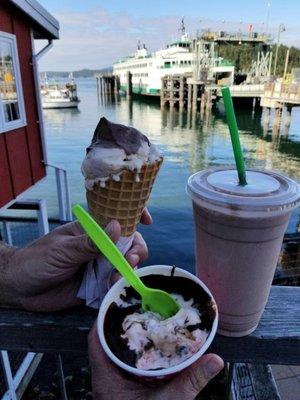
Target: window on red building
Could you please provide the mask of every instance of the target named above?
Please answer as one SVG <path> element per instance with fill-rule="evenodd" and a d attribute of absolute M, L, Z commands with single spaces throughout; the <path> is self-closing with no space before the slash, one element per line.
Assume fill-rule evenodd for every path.
<path fill-rule="evenodd" d="M 0 32 L 0 133 L 15 129 L 25 125 L 26 124 L 24 106 L 19 63 L 16 39 L 15 35 L 9 34 L 4 32 Z"/>

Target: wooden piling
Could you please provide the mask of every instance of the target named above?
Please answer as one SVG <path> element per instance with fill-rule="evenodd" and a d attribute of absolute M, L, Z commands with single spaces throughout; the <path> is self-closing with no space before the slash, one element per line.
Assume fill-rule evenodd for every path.
<path fill-rule="evenodd" d="M 260 113 L 262 109 L 261 104 L 260 105 L 261 101 L 260 97 L 257 97 L 253 100 L 255 100 L 254 105 L 254 109 L 255 113 Z"/>
<path fill-rule="evenodd" d="M 198 93 L 198 86 L 197 84 L 193 84 L 193 93 L 192 104 L 192 108 L 195 112 L 197 109 Z"/>
<path fill-rule="evenodd" d="M 192 105 L 192 85 L 190 84 L 188 84 L 188 91 L 187 106 L 188 109 L 191 109 Z"/>
<path fill-rule="evenodd" d="M 106 92 L 106 84 L 104 76 L 102 79 L 102 88 L 103 88 L 102 92 L 105 96 Z"/>
<path fill-rule="evenodd" d="M 104 79 L 101 75 L 100 80 L 100 90 L 102 95 L 103 95 L 105 90 L 104 83 Z"/>
<path fill-rule="evenodd" d="M 280 127 L 282 114 L 282 107 L 280 106 L 275 108 L 275 115 L 273 127 L 274 125 L 274 127 L 277 126 L 279 130 Z"/>
<path fill-rule="evenodd" d="M 166 86 L 164 77 L 161 78 L 161 83 L 160 100 L 160 105 L 162 109 L 166 104 L 165 95 L 166 89 L 165 85 Z"/>
<path fill-rule="evenodd" d="M 169 102 L 169 106 L 172 107 L 174 106 L 174 80 L 172 76 L 170 76 L 170 87 Z"/>
<path fill-rule="evenodd" d="M 128 98 L 131 98 L 132 96 L 132 75 L 130 71 L 128 71 L 127 74 L 127 91 L 126 93 Z"/>
<path fill-rule="evenodd" d="M 212 99 L 211 92 L 212 91 L 208 90 L 206 92 L 206 112 L 208 115 L 211 111 L 212 107 Z"/>
<path fill-rule="evenodd" d="M 114 77 L 113 78 L 113 90 L 115 95 L 118 95 L 119 90 L 118 83 L 118 77 L 116 76 Z"/>
<path fill-rule="evenodd" d="M 269 126 L 270 120 L 271 108 L 269 107 L 264 107 L 264 125 Z"/>
<path fill-rule="evenodd" d="M 181 110 L 184 106 L 184 77 L 182 76 L 180 76 L 180 80 L 179 93 L 179 108 L 181 108 Z"/>
<path fill-rule="evenodd" d="M 100 94 L 99 82 L 99 78 L 100 80 L 99 76 L 96 76 L 96 82 L 97 94 L 98 98 Z"/>
<path fill-rule="evenodd" d="M 204 91 L 204 83 L 187 83 L 188 75 L 169 75 L 163 77 L 161 81 L 161 88 L 160 103 L 162 107 L 168 103 L 170 107 L 179 106 L 179 109 L 182 109 L 186 106 L 189 110 L 191 109 L 195 111 L 199 110 L 200 98 L 201 95 Z M 206 90 L 205 101 L 203 99 L 202 105 L 209 113 L 211 109 L 213 101 L 217 98 L 216 89 L 212 90 Z"/>
<path fill-rule="evenodd" d="M 290 127 L 291 121 L 292 107 L 291 105 L 287 105 L 285 119 L 285 131 L 287 135 L 288 133 L 288 131 Z"/>
<path fill-rule="evenodd" d="M 205 95 L 204 91 L 201 95 L 200 106 L 200 110 L 201 118 L 203 117 L 205 110 Z"/>

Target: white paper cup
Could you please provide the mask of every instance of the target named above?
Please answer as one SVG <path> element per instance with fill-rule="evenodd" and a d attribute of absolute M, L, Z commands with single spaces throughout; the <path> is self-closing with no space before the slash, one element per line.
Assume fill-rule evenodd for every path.
<path fill-rule="evenodd" d="M 128 365 L 122 361 L 112 352 L 107 343 L 104 332 L 104 323 L 107 310 L 112 303 L 120 299 L 120 295 L 129 284 L 122 278 L 111 288 L 104 298 L 99 311 L 97 322 L 97 328 L 100 342 L 107 356 L 118 366 L 129 373 L 141 378 L 150 379 L 156 378 L 159 379 L 168 378 L 172 375 L 176 374 L 193 364 L 197 360 L 204 354 L 210 345 L 217 331 L 218 319 L 218 312 L 215 301 L 211 293 L 204 283 L 199 280 L 196 276 L 180 268 L 174 268 L 173 266 L 163 265 L 154 265 L 139 269 L 136 272 L 140 277 L 153 274 L 158 275 L 171 276 L 172 269 L 175 276 L 187 278 L 198 284 L 210 297 L 215 310 L 215 318 L 210 332 L 204 344 L 197 353 L 181 363 L 171 367 L 158 370 L 142 370 Z"/>

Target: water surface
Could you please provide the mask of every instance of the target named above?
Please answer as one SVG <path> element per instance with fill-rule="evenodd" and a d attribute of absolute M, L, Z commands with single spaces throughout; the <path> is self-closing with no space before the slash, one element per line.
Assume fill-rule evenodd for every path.
<path fill-rule="evenodd" d="M 129 102 L 124 98 L 108 101 L 100 101 L 97 95 L 95 79 L 78 79 L 78 93 L 81 100 L 78 110 L 67 109 L 63 110 L 44 110 L 46 136 L 49 162 L 63 166 L 68 170 L 71 189 L 72 202 L 85 204 L 85 192 L 80 167 L 87 147 L 100 117 L 104 116 L 112 121 L 132 125 L 147 135 L 160 149 L 164 155 L 164 162 L 152 193 L 149 205 L 154 221 L 151 227 L 139 227 L 148 243 L 150 256 L 147 263 L 172 264 L 193 270 L 194 263 L 193 244 L 193 224 L 191 202 L 184 190 L 189 174 L 208 167 L 233 164 L 234 160 L 223 106 L 219 105 L 209 118 L 201 120 L 199 115 L 193 117 L 185 111 L 181 113 L 176 109 L 161 110 L 158 104 L 135 101 Z M 280 134 L 273 134 L 272 130 L 264 132 L 262 124 L 262 116 L 248 110 L 238 110 L 237 115 L 247 166 L 277 170 L 293 178 L 300 179 L 300 110 L 293 109 L 292 122 L 288 136 L 283 130 Z M 50 217 L 57 217 L 58 213 L 54 175 L 51 171 L 46 180 L 30 192 L 30 197 L 46 198 Z M 288 232 L 294 232 L 299 222 L 298 213 L 294 213 L 288 228 Z"/>

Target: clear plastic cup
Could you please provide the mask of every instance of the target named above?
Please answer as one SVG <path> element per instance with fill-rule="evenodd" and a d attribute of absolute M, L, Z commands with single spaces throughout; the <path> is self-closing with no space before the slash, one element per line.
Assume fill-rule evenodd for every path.
<path fill-rule="evenodd" d="M 195 245 L 196 259 L 196 273 L 212 292 L 218 305 L 220 319 L 218 333 L 227 336 L 233 336 L 238 337 L 246 335 L 254 331 L 259 322 L 268 298 L 284 234 L 292 211 L 299 204 L 300 198 L 299 184 L 280 174 L 269 171 L 247 170 L 247 186 L 239 186 L 236 169 L 221 168 L 202 171 L 196 173 L 189 178 L 187 186 L 187 193 L 191 196 L 193 203 L 196 239 Z"/>
<path fill-rule="evenodd" d="M 109 291 L 106 295 L 101 305 L 98 316 L 97 323 L 97 328 L 100 342 L 107 356 L 119 367 L 127 372 L 145 380 L 162 379 L 167 379 L 183 370 L 191 365 L 203 355 L 210 345 L 217 331 L 218 319 L 218 311 L 213 296 L 205 285 L 197 277 L 182 269 L 173 266 L 163 265 L 155 265 L 151 266 L 145 267 L 136 271 L 139 276 L 153 275 L 175 276 L 187 278 L 199 285 L 199 290 L 206 292 L 211 300 L 211 305 L 214 316 L 212 327 L 204 344 L 197 353 L 181 363 L 171 367 L 158 370 L 144 370 L 133 367 L 127 364 L 116 356 L 110 348 L 105 337 L 108 332 L 105 332 L 105 319 L 107 311 L 112 303 L 120 299 L 120 295 L 124 292 L 124 288 L 129 287 L 127 281 L 123 278 L 118 281 Z"/>

